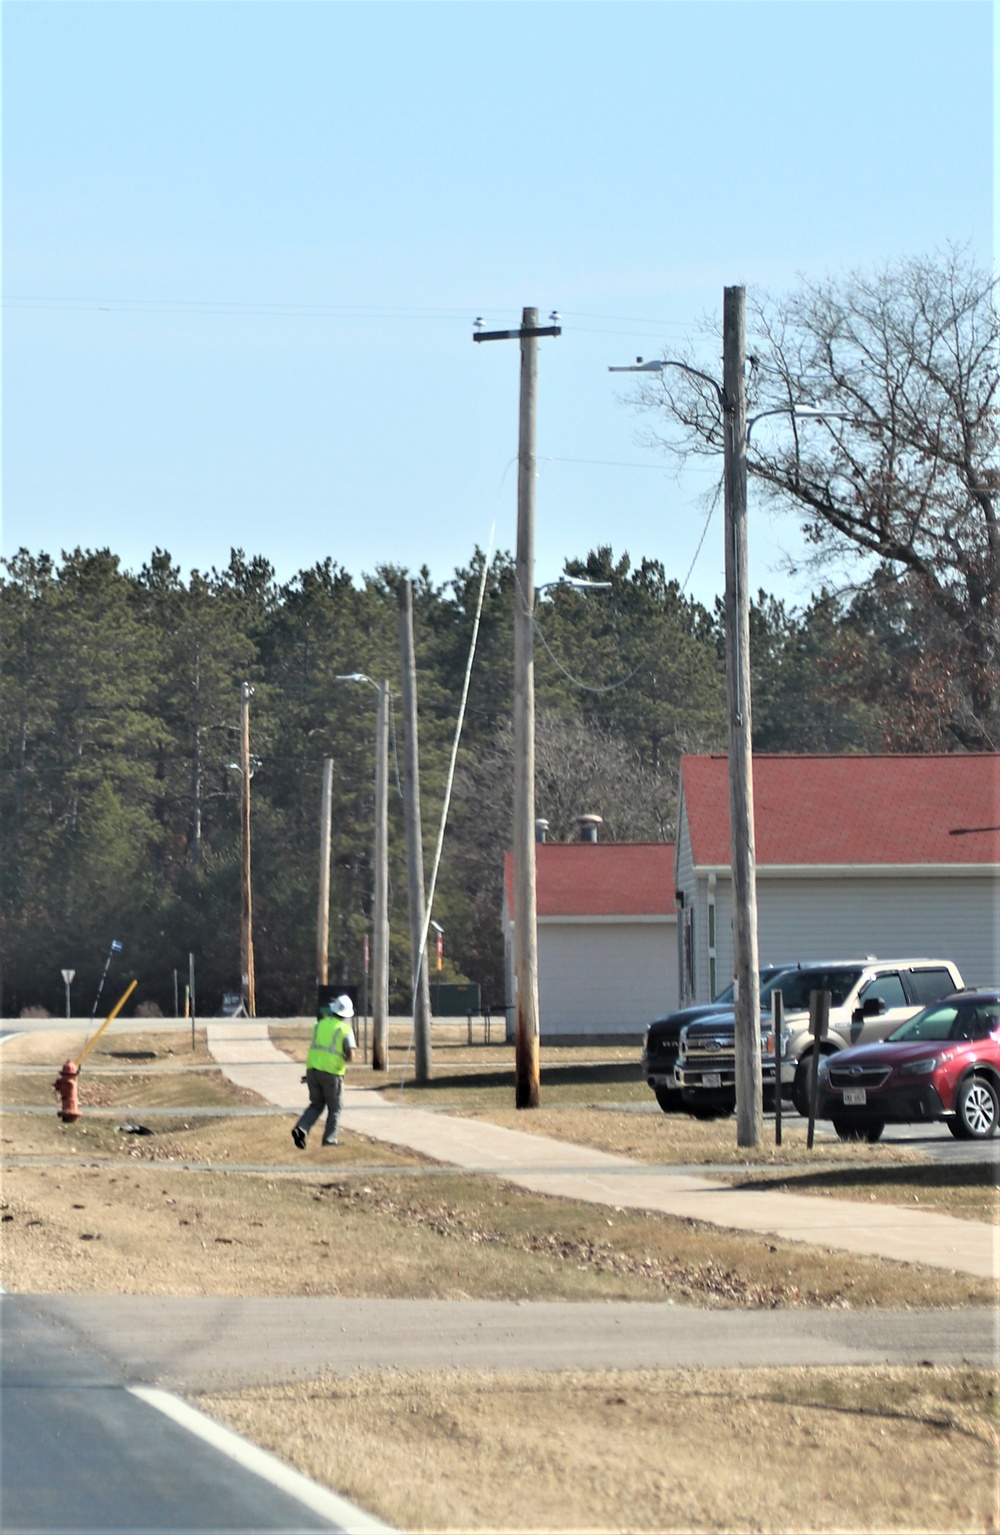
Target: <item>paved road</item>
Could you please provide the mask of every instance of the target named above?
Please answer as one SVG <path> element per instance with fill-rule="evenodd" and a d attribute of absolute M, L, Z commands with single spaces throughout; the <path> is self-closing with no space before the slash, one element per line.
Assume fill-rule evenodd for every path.
<path fill-rule="evenodd" d="M 332 1322 L 330 1297 L 267 1299 L 8 1295 L 0 1298 L 0 1383 L 3 1393 L 0 1491 L 5 1535 L 77 1531 L 129 1531 L 141 1535 L 226 1531 L 295 1532 L 336 1530 L 375 1535 L 385 1527 L 192 1412 L 163 1389 L 190 1392 L 312 1377 L 320 1370 L 435 1369 L 533 1370 L 733 1366 L 916 1364 L 996 1366 L 1000 1355 L 997 1315 L 981 1309 L 931 1311 L 708 1311 L 659 1304 L 435 1302 L 337 1299 Z"/>
<path fill-rule="evenodd" d="M 657 1303 L 436 1301 L 310 1297 L 267 1298 L 52 1295 L 43 1297 L 5 1297 L 3 1306 L 47 1326 L 71 1348 L 95 1352 L 124 1381 L 190 1391 L 315 1376 L 322 1369 L 340 1373 L 393 1367 L 417 1370 L 449 1368 L 535 1370 L 803 1365 L 939 1364 L 993 1367 L 1000 1362 L 1000 1320 L 988 1307 L 927 1310 L 781 1308 L 773 1311 L 702 1308 Z"/>
<path fill-rule="evenodd" d="M 4 1535 L 68 1531 L 161 1533 L 226 1531 L 271 1532 L 350 1531 L 366 1535 L 386 1528 L 295 1473 L 286 1473 L 268 1456 L 224 1433 L 217 1437 L 230 1453 L 166 1415 L 175 1409 L 185 1416 L 184 1405 L 150 1392 L 149 1401 L 126 1388 L 130 1375 L 116 1355 L 103 1352 L 97 1339 L 24 1297 L 4 1296 L 1 1301 L 0 1382 L 3 1394 L 0 1491 Z M 121 1301 L 109 1297 L 104 1299 L 110 1315 Z"/>

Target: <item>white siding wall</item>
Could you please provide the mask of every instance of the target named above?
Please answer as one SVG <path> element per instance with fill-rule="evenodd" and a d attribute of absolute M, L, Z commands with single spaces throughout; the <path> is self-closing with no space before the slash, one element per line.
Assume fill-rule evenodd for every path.
<path fill-rule="evenodd" d="M 865 877 L 774 878 L 759 874 L 757 889 L 760 964 L 812 959 L 925 956 L 955 960 L 967 983 L 1000 983 L 1000 884 L 994 877 L 973 871 L 952 877 L 869 878 Z M 732 971 L 732 917 L 731 884 L 728 874 L 719 876 L 716 890 L 718 971 L 720 988 Z M 704 901 L 705 881 L 699 881 L 699 909 Z M 704 984 L 699 963 L 699 985 Z"/>
<path fill-rule="evenodd" d="M 560 922 L 551 918 L 539 922 L 538 941 L 540 1033 L 542 1037 L 564 1034 L 641 1033 L 652 1019 L 678 1006 L 677 925 L 673 917 L 654 922 Z"/>

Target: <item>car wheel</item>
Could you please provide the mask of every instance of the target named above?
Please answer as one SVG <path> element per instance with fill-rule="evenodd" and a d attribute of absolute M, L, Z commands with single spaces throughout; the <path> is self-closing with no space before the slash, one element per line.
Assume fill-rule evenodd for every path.
<path fill-rule="evenodd" d="M 676 1113 L 683 1107 L 679 1090 L 672 1090 L 657 1085 L 653 1090 L 659 1106 L 664 1113 Z"/>
<path fill-rule="evenodd" d="M 835 1132 L 842 1141 L 865 1141 L 874 1145 L 881 1137 L 885 1126 L 884 1121 L 868 1120 L 844 1116 L 833 1116 L 832 1121 Z"/>
<path fill-rule="evenodd" d="M 791 1096 L 794 1107 L 802 1117 L 807 1118 L 809 1114 L 809 1076 L 811 1055 L 806 1055 L 797 1064 L 793 1085 L 791 1091 Z"/>
<path fill-rule="evenodd" d="M 955 1135 L 963 1139 L 984 1139 L 992 1137 L 996 1132 L 1000 1111 L 997 1094 L 991 1083 L 985 1077 L 970 1077 L 959 1086 L 955 1102 L 955 1121 L 949 1121 Z"/>

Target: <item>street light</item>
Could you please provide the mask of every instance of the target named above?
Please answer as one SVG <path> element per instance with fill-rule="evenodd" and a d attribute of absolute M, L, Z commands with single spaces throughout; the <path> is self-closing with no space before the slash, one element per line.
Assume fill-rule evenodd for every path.
<path fill-rule="evenodd" d="M 563 576 L 556 580 L 543 583 L 535 588 L 536 597 L 540 592 L 552 587 L 567 586 L 575 590 L 608 590 L 612 588 L 612 583 L 608 581 L 595 581 L 588 578 Z"/>
<path fill-rule="evenodd" d="M 387 767 L 389 690 L 387 682 L 376 682 L 366 674 L 357 671 L 336 676 L 337 681 L 371 685 L 377 694 L 375 757 L 375 858 L 372 975 L 372 1069 L 387 1071 L 389 937 L 388 918 L 388 884 L 387 817 L 388 797 Z"/>
<path fill-rule="evenodd" d="M 241 685 L 240 739 L 240 761 L 226 764 L 229 770 L 239 772 L 241 779 L 241 931 L 240 938 L 241 956 L 241 996 L 246 1016 L 255 1018 L 255 972 L 252 930 L 250 782 L 260 760 L 250 757 L 249 744 L 249 705 L 255 689 L 245 680 Z"/>
<path fill-rule="evenodd" d="M 760 1013 L 753 801 L 747 533 L 747 448 L 754 424 L 771 415 L 819 417 L 838 414 L 806 402 L 770 408 L 747 419 L 745 381 L 745 291 L 741 286 L 724 289 L 722 383 L 691 365 L 675 359 L 637 360 L 633 365 L 609 367 L 609 371 L 652 373 L 675 367 L 709 386 L 718 401 L 723 425 L 725 532 L 725 622 L 727 699 L 729 718 L 729 782 L 734 930 L 736 1086 L 738 1116 L 737 1139 L 740 1146 L 758 1146 L 762 1131 L 762 1091 L 760 1049 Z"/>

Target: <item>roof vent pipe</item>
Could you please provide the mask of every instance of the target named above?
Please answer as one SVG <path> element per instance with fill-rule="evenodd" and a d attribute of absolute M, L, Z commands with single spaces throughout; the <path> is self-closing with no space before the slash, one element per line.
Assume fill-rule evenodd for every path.
<path fill-rule="evenodd" d="M 598 828 L 603 822 L 602 816 L 591 814 L 585 814 L 577 817 L 579 829 L 579 841 L 586 843 L 596 843 L 598 839 Z"/>
<path fill-rule="evenodd" d="M 535 839 L 537 843 L 545 844 L 547 838 L 547 833 L 549 826 L 549 820 L 542 818 L 535 819 Z"/>

